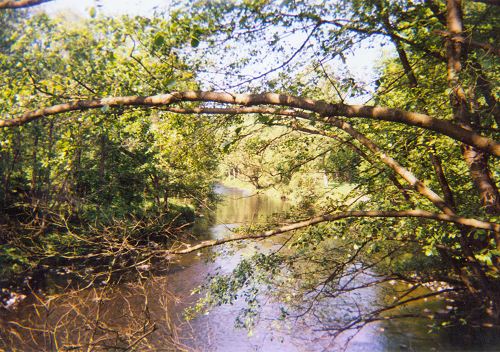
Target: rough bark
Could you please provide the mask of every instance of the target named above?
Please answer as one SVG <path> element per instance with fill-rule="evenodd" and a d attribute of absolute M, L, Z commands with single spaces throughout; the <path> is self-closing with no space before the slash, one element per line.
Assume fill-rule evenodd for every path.
<path fill-rule="evenodd" d="M 493 176 L 488 165 L 488 154 L 487 154 L 472 147 L 464 145 L 462 149 L 463 151 L 463 157 L 469 169 L 471 178 L 473 181 L 475 186 L 479 193 L 481 204 L 486 213 L 494 215 L 495 214 L 500 214 L 500 197 L 498 189 L 493 179 Z"/>
<path fill-rule="evenodd" d="M 466 54 L 464 37 L 462 5 L 461 0 L 447 0 L 447 29 L 449 33 L 446 44 L 447 64 L 447 79 L 452 92 L 450 99 L 455 122 L 466 129 L 473 131 L 473 113 L 469 107 L 468 98 L 460 79 L 462 68 L 462 61 Z M 462 151 L 463 157 L 469 169 L 471 178 L 480 195 L 481 204 L 486 212 L 492 214 L 500 213 L 500 198 L 499 193 L 488 166 L 488 153 L 469 145 L 462 145 Z M 459 226 L 461 233 L 460 239 L 461 250 L 465 255 L 467 262 L 466 266 L 471 269 L 471 279 L 477 279 L 477 294 L 481 294 L 480 300 L 486 303 L 497 318 L 500 313 L 500 297 L 497 292 L 494 285 L 487 276 L 475 257 L 470 230 Z M 498 246 L 498 232 L 494 231 L 490 233 Z"/>

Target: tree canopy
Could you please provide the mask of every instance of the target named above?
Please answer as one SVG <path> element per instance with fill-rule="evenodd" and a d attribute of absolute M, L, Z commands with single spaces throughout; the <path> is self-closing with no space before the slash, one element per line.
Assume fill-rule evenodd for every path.
<path fill-rule="evenodd" d="M 231 291 L 250 290 L 254 296 L 263 283 L 302 294 L 288 303 L 293 310 L 306 313 L 326 299 L 371 285 L 383 285 L 391 279 L 409 284 L 398 298 L 376 310 L 364 312 L 341 324 L 318 317 L 334 332 L 355 328 L 389 315 L 399 317 L 396 308 L 433 295 L 454 294 L 474 313 L 457 312 L 453 318 L 474 321 L 485 316 L 496 325 L 500 319 L 500 197 L 496 181 L 500 175 L 500 119 L 498 103 L 498 29 L 500 7 L 496 1 L 425 0 L 417 1 L 376 0 L 364 1 L 291 1 L 247 0 L 232 2 L 182 2 L 161 16 L 110 18 L 92 13 L 92 18 L 74 26 L 45 15 L 6 9 L 33 5 L 36 1 L 0 1 L 0 63 L 7 74 L 1 77 L 0 124 L 3 209 L 25 209 L 46 221 L 55 209 L 84 217 L 99 216 L 108 207 L 114 216 L 167 209 L 169 197 L 208 198 L 217 166 L 225 155 L 233 161 L 230 165 L 259 188 L 290 184 L 293 175 L 310 170 L 339 178 L 342 174 L 354 185 L 347 195 L 322 198 L 310 212 L 294 211 L 284 226 L 241 229 L 234 237 L 168 249 L 169 254 L 181 254 L 229 242 L 262 239 L 290 232 L 289 250 L 257 255 L 241 263 L 231 275 L 219 277 L 205 286 L 208 293 L 198 309 L 232 301 Z M 390 48 L 372 78 L 360 77 L 348 69 L 348 56 L 361 54 L 368 47 Z M 369 270 L 379 273 L 373 281 L 351 286 L 343 285 L 345 278 Z M 444 288 L 411 297 L 416 288 L 430 282 L 443 282 Z M 276 273 L 292 273 L 294 283 L 272 279 Z M 15 247 L 6 239 L 3 251 Z"/>

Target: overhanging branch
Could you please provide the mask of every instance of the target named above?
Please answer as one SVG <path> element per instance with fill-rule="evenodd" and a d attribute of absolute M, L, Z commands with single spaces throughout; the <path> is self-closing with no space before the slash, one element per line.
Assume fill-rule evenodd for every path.
<path fill-rule="evenodd" d="M 202 241 L 198 244 L 176 249 L 169 250 L 167 254 L 187 254 L 201 249 L 220 245 L 231 242 L 246 240 L 264 239 L 295 230 L 325 222 L 329 222 L 351 217 L 366 218 L 422 218 L 453 223 L 473 228 L 487 230 L 496 232 L 500 232 L 500 224 L 464 217 L 439 213 L 434 213 L 417 209 L 415 210 L 391 211 L 350 211 L 326 214 L 284 226 L 258 234 L 250 235 L 240 235 L 223 239 Z"/>
<path fill-rule="evenodd" d="M 324 101 L 297 97 L 288 95 L 272 93 L 250 94 L 233 94 L 222 92 L 185 91 L 147 97 L 137 96 L 113 97 L 100 99 L 75 101 L 27 112 L 16 118 L 0 120 L 0 127 L 19 126 L 42 117 L 74 111 L 94 109 L 105 107 L 127 107 L 131 106 L 142 107 L 163 107 L 182 102 L 209 102 L 225 104 L 249 106 L 268 105 L 280 106 L 284 108 L 296 108 L 317 113 L 323 116 L 341 116 L 349 118 L 355 117 L 394 122 L 422 128 L 436 132 L 477 148 L 500 158 L 500 144 L 489 138 L 463 128 L 448 121 L 437 119 L 425 114 L 383 107 L 359 105 L 331 104 Z"/>

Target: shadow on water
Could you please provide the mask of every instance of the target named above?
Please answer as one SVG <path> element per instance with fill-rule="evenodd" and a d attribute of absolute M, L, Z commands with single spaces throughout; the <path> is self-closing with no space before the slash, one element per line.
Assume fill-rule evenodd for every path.
<path fill-rule="evenodd" d="M 170 351 L 334 351 L 340 349 L 339 345 L 332 345 L 329 335 L 321 332 L 321 326 L 290 321 L 281 322 L 275 319 L 279 314 L 279 305 L 271 300 L 264 306 L 262 316 L 250 337 L 245 330 L 235 328 L 235 318 L 246 303 L 238 299 L 234 304 L 217 307 L 208 314 L 199 316 L 188 323 L 183 318 L 184 309 L 195 302 L 198 297 L 191 295 L 193 289 L 204 282 L 211 273 L 231 271 L 241 259 L 252 255 L 257 251 L 266 251 L 281 244 L 278 238 L 257 243 L 251 243 L 210 260 L 214 251 L 220 251 L 224 248 L 211 248 L 204 251 L 183 256 L 175 263 L 159 261 L 154 269 L 144 268 L 150 273 L 142 279 L 103 288 L 96 288 L 73 291 L 47 297 L 33 295 L 20 304 L 16 310 L 0 310 L 0 349 L 26 351 L 64 350 L 87 351 L 111 350 Z M 347 351 L 357 352 L 398 351 L 433 351 L 500 350 L 498 333 L 475 335 L 459 329 L 444 329 L 429 335 L 428 322 L 414 320 L 388 321 L 371 324 L 355 336 L 347 347 Z M 285 211 L 288 207 L 285 202 L 260 195 L 253 196 L 241 190 L 219 186 L 215 190 L 224 197 L 212 215 L 200 219 L 194 227 L 199 238 L 222 238 L 231 234 L 231 229 L 242 224 L 257 224 L 265 221 L 266 216 Z M 354 294 L 344 302 L 326 302 L 325 311 L 331 312 L 332 319 L 349 313 L 352 300 L 369 304 L 385 293 L 375 288 L 367 288 Z M 437 301 L 428 304 L 445 304 Z"/>

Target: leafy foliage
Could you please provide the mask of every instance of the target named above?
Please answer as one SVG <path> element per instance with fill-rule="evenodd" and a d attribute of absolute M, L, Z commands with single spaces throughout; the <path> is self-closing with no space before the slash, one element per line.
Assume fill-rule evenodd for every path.
<path fill-rule="evenodd" d="M 30 219 L 43 224 L 50 211 L 91 220 L 168 210 L 170 196 L 186 197 L 202 201 L 208 197 L 221 152 L 229 152 L 224 172 L 251 182 L 258 190 L 276 186 L 281 192 L 298 194 L 299 205 L 288 220 L 299 222 L 319 213 L 351 215 L 330 223 L 325 215 L 319 226 L 292 232 L 287 249 L 242 261 L 231 275 L 216 277 L 205 287 L 207 295 L 196 309 L 232 302 L 243 291 L 249 306 L 242 324 L 248 327 L 255 317 L 261 285 L 277 286 L 277 299 L 288 303 L 293 310 L 315 317 L 337 333 L 388 317 L 415 317 L 398 308 L 441 294 L 454 295 L 470 309 L 454 315 L 460 322 L 484 319 L 496 325 L 500 318 L 500 236 L 495 227 L 499 221 L 500 197 L 496 183 L 500 161 L 472 142 L 468 146 L 426 127 L 429 122 L 488 137 L 493 145 L 499 136 L 498 97 L 498 50 L 494 47 L 500 7 L 478 2 L 447 1 L 447 6 L 437 1 L 391 1 L 385 0 L 312 2 L 246 0 L 234 2 L 197 2 L 176 4 L 165 20 L 160 18 L 91 18 L 87 23 L 71 28 L 42 14 L 26 18 L 2 11 L 0 63 L 11 70 L 2 79 L 1 115 L 10 118 L 40 106 L 107 96 L 147 96 L 166 92 L 218 88 L 231 98 L 232 110 L 213 95 L 193 92 L 165 107 L 165 111 L 102 107 L 38 120 L 15 129 L 0 131 L 3 208 L 16 212 L 28 209 Z M 349 293 L 375 286 L 383 289 L 393 279 L 406 286 L 399 297 L 381 302 L 376 310 L 357 305 L 344 320 L 331 313 L 333 308 L 349 302 Z M 347 58 L 357 50 L 377 46 L 391 48 L 375 74 L 360 76 L 350 71 Z M 275 95 L 271 104 L 238 101 L 230 94 L 243 91 L 262 93 L 268 91 L 290 95 Z M 344 195 L 336 188 L 318 187 L 312 172 L 351 185 Z M 336 104 L 328 113 L 316 114 L 308 106 L 326 106 L 323 101 Z M 363 101 L 409 111 L 346 105 Z M 404 215 L 407 210 L 434 212 L 434 217 Z M 14 263 L 20 254 L 8 245 L 4 251 Z M 355 111 L 371 111 L 370 118 L 359 118 Z M 23 24 L 28 30 L 16 33 L 14 24 Z M 195 114 L 210 113 L 214 118 L 204 120 Z M 434 117 L 423 122 L 416 112 Z M 253 107 L 264 108 L 251 116 L 247 114 Z M 47 243 L 65 243 L 64 236 Z M 396 118 L 403 113 L 413 122 Z M 384 216 L 386 210 L 402 216 Z"/>
<path fill-rule="evenodd" d="M 145 240 L 144 234 L 167 229 L 193 221 L 194 213 L 190 207 L 178 206 L 176 202 L 198 206 L 211 199 L 218 157 L 215 146 L 219 137 L 210 122 L 192 118 L 183 118 L 164 111 L 124 110 L 105 107 L 97 111 L 89 111 L 41 121 L 16 130 L 4 129 L 0 131 L 0 171 L 2 183 L 0 189 L 1 258 L 6 278 L 21 273 L 26 276 L 47 261 L 91 255 L 99 256 L 115 250 L 106 247 L 132 236 L 136 245 Z M 0 111 L 3 116 L 12 116 L 26 109 L 61 103 L 69 99 L 84 99 L 112 95 L 145 95 L 172 89 L 197 89 L 193 71 L 186 68 L 175 53 L 174 45 L 183 45 L 191 39 L 179 35 L 174 43 L 161 42 L 154 34 L 160 28 L 170 28 L 166 20 L 125 17 L 118 19 L 95 17 L 72 26 L 64 19 L 53 19 L 44 14 L 28 16 L 23 12 L 2 11 L 0 64 L 10 74 L 1 76 Z M 107 227 L 120 231 L 127 226 L 147 227 L 122 237 L 111 233 Z M 102 231 L 109 241 L 93 243 L 97 231 Z M 171 243 L 178 235 L 172 228 L 162 243 Z"/>

